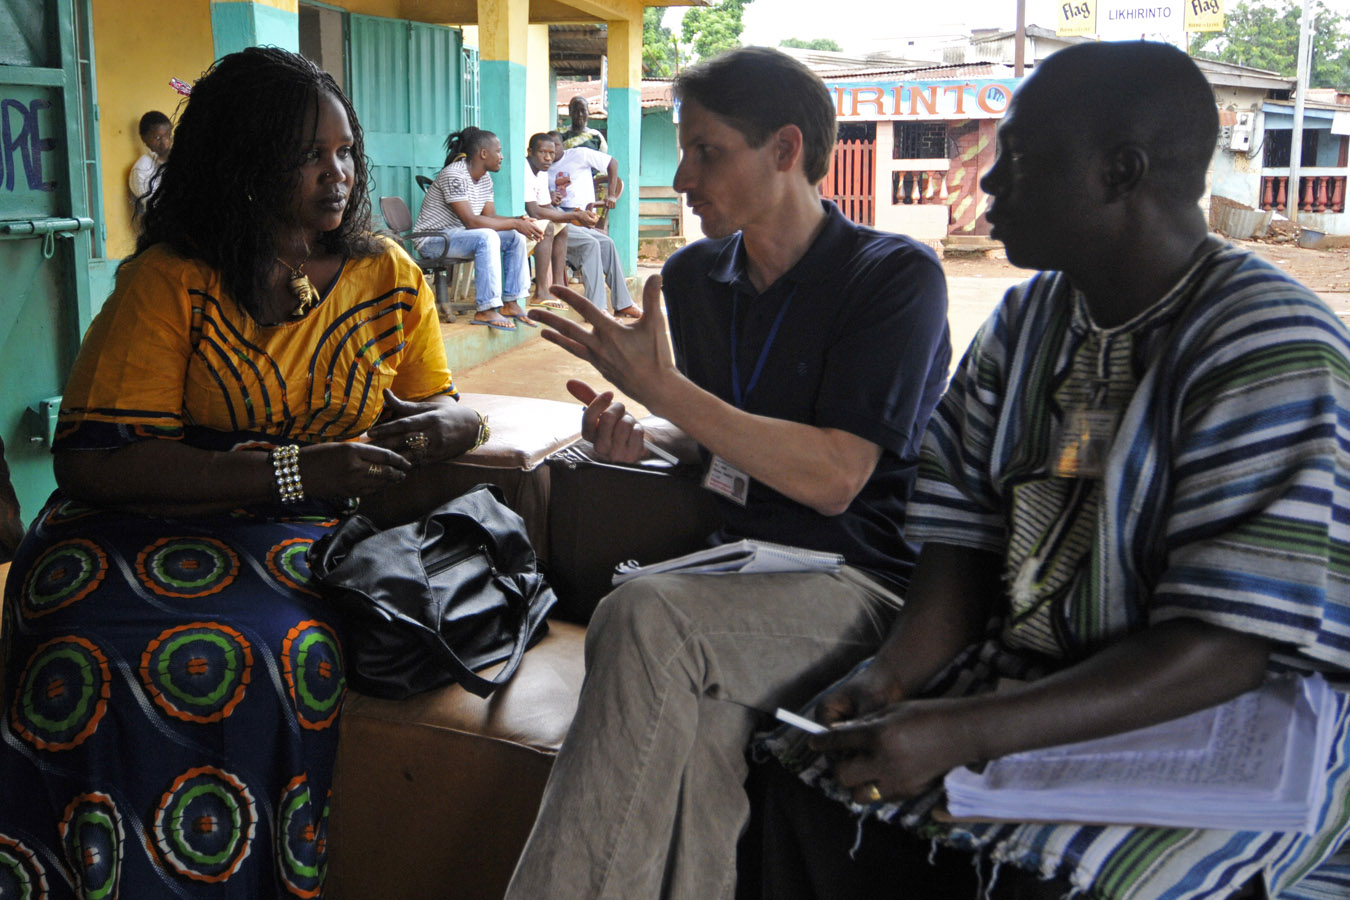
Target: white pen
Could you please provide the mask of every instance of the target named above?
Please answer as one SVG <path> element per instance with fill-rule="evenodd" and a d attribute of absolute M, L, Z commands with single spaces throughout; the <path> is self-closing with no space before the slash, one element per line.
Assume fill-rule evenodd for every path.
<path fill-rule="evenodd" d="M 644 445 L 651 454 L 673 465 L 680 465 L 680 460 L 672 454 L 657 445 L 648 439 L 644 438 Z"/>

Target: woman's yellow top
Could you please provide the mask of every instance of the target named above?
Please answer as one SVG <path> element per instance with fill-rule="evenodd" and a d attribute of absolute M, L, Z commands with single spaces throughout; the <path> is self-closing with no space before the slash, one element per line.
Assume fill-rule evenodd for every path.
<path fill-rule="evenodd" d="M 114 292 L 95 319 L 81 347 L 64 393 L 55 448 L 112 448 L 146 438 L 190 439 L 201 428 L 287 442 L 310 443 L 354 438 L 375 423 L 383 407 L 383 389 L 389 388 L 402 399 L 420 400 L 439 394 L 456 395 L 431 292 L 418 266 L 399 246 L 386 241 L 384 252 L 372 258 L 347 260 L 317 305 L 300 318 L 273 325 L 258 324 L 223 290 L 220 273 L 199 261 L 181 258 L 165 245 L 156 245 L 120 268 Z"/>

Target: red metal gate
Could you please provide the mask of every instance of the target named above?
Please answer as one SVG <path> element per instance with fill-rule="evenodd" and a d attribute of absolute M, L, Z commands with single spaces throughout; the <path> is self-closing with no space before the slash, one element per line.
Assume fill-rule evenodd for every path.
<path fill-rule="evenodd" d="M 843 214 L 857 224 L 870 226 L 874 224 L 875 188 L 874 180 L 875 168 L 875 140 L 844 140 L 836 144 L 829 171 L 821 185 L 822 196 L 835 202 Z"/>

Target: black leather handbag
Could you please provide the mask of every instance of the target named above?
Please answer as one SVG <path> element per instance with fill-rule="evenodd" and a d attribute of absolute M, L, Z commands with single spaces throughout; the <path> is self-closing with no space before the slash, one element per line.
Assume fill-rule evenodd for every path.
<path fill-rule="evenodd" d="M 454 681 L 483 698 L 512 677 L 526 649 L 547 633 L 546 615 L 557 599 L 539 570 L 521 518 L 502 503 L 499 488 L 484 483 L 414 521 L 382 530 L 361 515 L 351 516 L 312 546 L 306 559 L 325 596 L 338 608 L 343 625 L 347 682 L 360 693 L 398 700 Z M 474 672 L 504 659 L 508 663 L 489 681 Z"/>

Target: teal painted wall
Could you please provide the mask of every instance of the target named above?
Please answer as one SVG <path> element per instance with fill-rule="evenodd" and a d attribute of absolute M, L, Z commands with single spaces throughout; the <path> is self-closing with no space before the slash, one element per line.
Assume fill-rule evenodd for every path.
<path fill-rule="evenodd" d="M 619 173 L 625 184 L 625 189 L 611 215 L 609 235 L 614 242 L 626 272 L 634 272 L 637 260 L 638 209 L 642 145 L 642 126 L 640 89 L 610 87 L 608 94 L 608 123 L 607 138 L 610 155 L 617 159 Z"/>
<path fill-rule="evenodd" d="M 522 215 L 524 211 L 524 185 L 520 154 L 528 139 L 524 123 L 526 102 L 526 70 L 523 65 L 508 61 L 480 59 L 481 127 L 496 134 L 501 142 L 505 158 L 500 172 L 493 174 L 495 210 L 500 215 Z"/>
<path fill-rule="evenodd" d="M 214 51 L 217 57 L 252 46 L 272 45 L 299 53 L 299 14 L 244 0 L 215 0 L 211 4 L 211 18 Z"/>
<path fill-rule="evenodd" d="M 640 177 L 642 186 L 671 187 L 679 160 L 677 130 L 673 118 L 673 109 L 651 109 L 643 111 L 642 124 Z"/>
<path fill-rule="evenodd" d="M 461 31 L 453 28 L 352 14 L 348 21 L 348 92 L 364 131 L 367 155 L 371 163 L 371 201 L 377 218 L 380 196 L 402 196 L 416 220 L 423 196 L 415 181 L 416 175 L 435 176 L 443 166 L 445 137 L 463 127 L 462 78 L 463 61 Z"/>
<path fill-rule="evenodd" d="M 88 234 L 51 239 L 17 234 L 29 226 L 22 225 L 0 242 L 0 361 L 0 434 L 24 521 L 30 523 L 54 487 L 47 422 L 28 411 L 31 406 L 60 395 L 83 332 L 91 320 L 95 308 L 89 290 L 90 242 Z M 80 83 L 70 0 L 26 0 L 8 5 L 32 30 L 23 50 L 0 43 L 7 64 L 0 68 L 0 100 L 5 101 L 5 146 L 0 149 L 0 165 L 7 176 L 0 182 L 0 220 L 30 222 L 37 230 L 74 217 L 91 217 L 82 160 L 83 129 L 76 92 Z"/>

